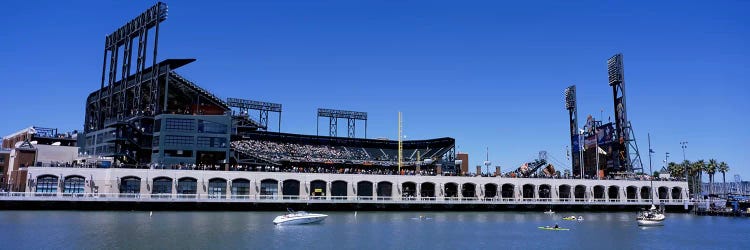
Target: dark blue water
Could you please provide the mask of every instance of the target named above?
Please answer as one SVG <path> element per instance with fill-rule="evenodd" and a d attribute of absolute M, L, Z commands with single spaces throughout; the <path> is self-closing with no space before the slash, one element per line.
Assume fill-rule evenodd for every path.
<path fill-rule="evenodd" d="M 270 212 L 154 212 L 152 217 L 146 212 L 33 211 L 0 211 L 0 249 L 243 249 L 503 249 L 723 249 L 750 249 L 750 218 L 703 217 L 684 214 L 670 214 L 664 227 L 642 228 L 636 225 L 633 213 L 575 213 L 584 217 L 582 222 L 560 220 L 571 213 L 548 215 L 540 213 L 498 212 L 358 212 L 356 218 L 353 212 L 331 212 L 325 222 L 317 225 L 275 226 L 270 221 L 281 213 Z M 556 224 L 572 230 L 568 231 L 539 230 L 538 226 Z M 413 219 L 421 215 L 431 219 L 425 220 Z"/>

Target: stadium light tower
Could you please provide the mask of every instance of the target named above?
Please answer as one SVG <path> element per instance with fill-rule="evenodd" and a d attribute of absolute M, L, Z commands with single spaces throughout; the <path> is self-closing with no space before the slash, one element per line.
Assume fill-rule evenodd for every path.
<path fill-rule="evenodd" d="M 571 163 L 572 171 L 575 172 L 576 168 L 580 169 L 581 178 L 584 178 L 583 164 L 583 160 L 581 148 L 582 143 L 581 142 L 578 127 L 576 95 L 576 85 L 571 85 L 565 89 L 564 93 L 565 99 L 565 106 L 569 113 L 569 126 L 571 145 Z"/>

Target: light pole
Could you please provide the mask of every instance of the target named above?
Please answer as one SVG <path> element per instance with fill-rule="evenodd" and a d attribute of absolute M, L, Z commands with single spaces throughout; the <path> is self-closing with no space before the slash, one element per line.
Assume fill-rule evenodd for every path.
<path fill-rule="evenodd" d="M 686 160 L 686 156 L 685 151 L 687 147 L 688 142 L 687 141 L 684 141 L 680 142 L 681 147 L 683 151 L 683 162 L 684 164 Z M 689 177 L 688 176 L 688 167 L 690 166 L 683 166 L 683 167 L 685 174 L 685 181 L 687 182 Z"/>

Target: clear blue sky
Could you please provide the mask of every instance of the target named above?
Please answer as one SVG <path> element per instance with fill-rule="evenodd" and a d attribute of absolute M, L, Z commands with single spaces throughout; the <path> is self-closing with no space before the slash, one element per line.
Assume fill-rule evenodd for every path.
<path fill-rule="evenodd" d="M 644 160 L 648 160 L 646 134 L 651 132 L 655 169 L 660 169 L 665 151 L 681 161 L 680 140 L 689 140 L 687 159 L 714 158 L 728 162 L 733 171 L 750 180 L 749 120 L 748 41 L 750 34 L 749 1 L 687 1 L 659 2 L 612 1 L 504 3 L 467 3 L 423 1 L 392 1 L 381 3 L 355 1 L 325 1 L 321 3 L 268 1 L 209 2 L 169 1 L 169 17 L 162 25 L 158 58 L 198 58 L 196 62 L 177 71 L 221 97 L 237 97 L 282 103 L 284 107 L 282 131 L 315 135 L 315 112 L 317 107 L 336 108 L 369 112 L 369 137 L 397 138 L 397 111 L 404 112 L 404 132 L 409 140 L 448 136 L 456 138 L 459 150 L 469 153 L 472 166 L 484 161 L 485 147 L 489 147 L 491 161 L 506 171 L 534 158 L 540 149 L 569 166 L 564 147 L 569 145 L 563 89 L 572 83 L 578 86 L 579 116 L 582 121 L 588 113 L 597 117 L 603 108 L 605 121 L 612 114 L 612 90 L 607 84 L 606 59 L 620 51 L 624 56 L 629 112 Z M 5 135 L 31 125 L 73 130 L 82 128 L 85 96 L 99 87 L 104 37 L 155 2 L 148 1 L 49 1 L 31 4 L 20 1 L 6 2 L 0 18 L 0 105 L 3 109 L 0 134 Z"/>

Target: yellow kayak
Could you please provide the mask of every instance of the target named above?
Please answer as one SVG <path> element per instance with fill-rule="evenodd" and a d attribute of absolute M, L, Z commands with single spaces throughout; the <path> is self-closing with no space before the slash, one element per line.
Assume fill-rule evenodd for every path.
<path fill-rule="evenodd" d="M 576 220 L 576 217 L 574 216 L 567 216 L 569 217 L 564 217 L 563 220 Z"/>

